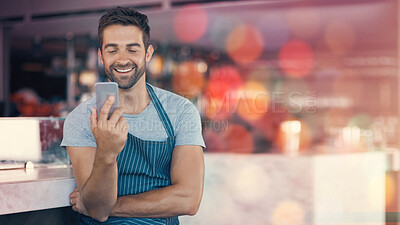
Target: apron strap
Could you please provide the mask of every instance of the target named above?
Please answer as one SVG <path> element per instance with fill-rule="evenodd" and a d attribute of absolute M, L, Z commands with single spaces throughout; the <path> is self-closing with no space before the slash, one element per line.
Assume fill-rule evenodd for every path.
<path fill-rule="evenodd" d="M 146 86 L 149 94 L 151 98 L 157 112 L 159 116 L 166 131 L 169 138 L 173 138 L 174 137 L 174 133 L 172 124 L 167 114 L 164 109 L 164 108 L 156 95 L 152 87 L 147 83 L 146 82 Z"/>

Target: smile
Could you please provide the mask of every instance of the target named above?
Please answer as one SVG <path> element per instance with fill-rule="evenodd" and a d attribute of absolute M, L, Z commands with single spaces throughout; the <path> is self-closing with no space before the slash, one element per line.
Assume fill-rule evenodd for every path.
<path fill-rule="evenodd" d="M 115 71 L 122 73 L 124 73 L 129 72 L 133 70 L 133 68 L 125 69 L 126 70 L 116 69 L 115 67 Z"/>

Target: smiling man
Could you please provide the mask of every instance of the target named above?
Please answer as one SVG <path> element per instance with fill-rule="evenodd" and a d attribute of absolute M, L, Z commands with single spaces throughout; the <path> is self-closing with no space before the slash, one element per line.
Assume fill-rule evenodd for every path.
<path fill-rule="evenodd" d="M 205 146 L 201 133 L 201 123 L 198 111 L 189 100 L 146 83 L 146 65 L 150 60 L 154 51 L 150 41 L 150 30 L 147 17 L 133 9 L 119 7 L 108 12 L 100 18 L 98 30 L 99 44 L 98 56 L 105 69 L 108 80 L 118 83 L 120 106 L 108 119 L 110 108 L 115 99 L 110 97 L 101 109 L 95 109 L 96 98 L 83 102 L 69 114 L 65 121 L 62 145 L 68 150 L 74 172 L 77 187 L 70 195 L 72 208 L 81 214 L 80 224 L 97 224 L 101 222 L 107 224 L 179 224 L 178 215 L 196 215 L 202 197 L 204 178 L 204 167 L 203 150 Z M 101 111 L 97 119 L 97 110 Z"/>

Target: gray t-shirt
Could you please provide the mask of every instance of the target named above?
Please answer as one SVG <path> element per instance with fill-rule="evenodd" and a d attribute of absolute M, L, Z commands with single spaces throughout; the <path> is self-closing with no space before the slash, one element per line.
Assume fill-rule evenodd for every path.
<path fill-rule="evenodd" d="M 198 111 L 194 105 L 187 99 L 165 90 L 152 86 L 156 94 L 164 108 L 172 124 L 176 138 L 175 146 L 184 145 L 198 145 L 205 148 L 205 144 L 202 136 L 201 125 L 201 119 Z M 91 131 L 90 118 L 92 108 L 96 106 L 96 97 L 82 103 L 69 113 L 64 123 L 62 147 L 70 146 L 83 147 L 96 147 L 96 142 Z M 143 112 L 137 115 L 133 115 L 123 114 L 129 125 L 129 133 L 143 140 L 156 141 L 165 141 L 168 136 L 154 106 L 152 101 Z"/>

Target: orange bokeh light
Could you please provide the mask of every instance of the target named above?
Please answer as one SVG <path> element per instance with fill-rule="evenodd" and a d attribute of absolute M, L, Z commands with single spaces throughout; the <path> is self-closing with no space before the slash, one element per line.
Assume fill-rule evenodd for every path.
<path fill-rule="evenodd" d="M 299 148 L 300 151 L 305 151 L 309 150 L 310 145 L 312 140 L 312 136 L 311 131 L 309 127 L 304 121 L 300 121 L 301 123 L 300 139 Z M 285 136 L 284 132 L 280 129 L 279 128 L 278 132 L 275 137 L 274 143 L 277 148 L 278 151 L 283 153 L 283 149 L 285 142 Z"/>
<path fill-rule="evenodd" d="M 268 108 L 269 96 L 267 90 L 264 85 L 256 81 L 247 81 L 238 91 L 236 98 L 237 98 L 236 102 L 237 106 L 237 113 L 241 118 L 245 120 L 250 121 L 256 120 L 260 118 L 267 112 Z"/>
<path fill-rule="evenodd" d="M 279 59 L 281 67 L 286 74 L 292 77 L 304 77 L 308 75 L 314 66 L 314 56 L 312 48 L 306 43 L 298 40 L 293 40 L 295 41 L 290 41 L 285 44 L 281 49 L 279 55 Z"/>
<path fill-rule="evenodd" d="M 173 75 L 172 83 L 173 89 L 175 92 L 190 99 L 195 98 L 202 90 L 204 83 L 204 74 L 199 71 L 198 62 L 188 61 L 178 65 L 177 69 Z"/>
<path fill-rule="evenodd" d="M 208 17 L 207 13 L 203 7 L 197 4 L 192 4 L 181 7 L 175 16 L 174 20 L 174 24 L 173 28 L 176 35 L 181 41 L 188 43 L 192 43 L 198 40 L 204 35 L 207 30 L 208 24 Z"/>
<path fill-rule="evenodd" d="M 259 30 L 252 26 L 246 25 L 242 25 L 235 28 L 228 36 L 226 44 L 226 49 L 228 54 L 236 63 L 241 64 L 246 64 L 250 63 L 259 58 L 263 51 L 264 45 L 262 36 Z"/>
<path fill-rule="evenodd" d="M 225 143 L 225 147 L 224 151 L 226 152 L 241 153 L 252 153 L 254 148 L 254 142 L 251 134 L 246 128 L 241 125 L 232 123 L 230 123 L 227 129 L 221 133 L 221 135 L 224 139 Z"/>
<path fill-rule="evenodd" d="M 387 208 L 391 206 L 396 198 L 396 185 L 395 181 L 392 174 L 392 177 L 390 174 L 386 174 L 385 180 L 386 188 L 385 197 L 386 199 L 385 203 Z"/>
<path fill-rule="evenodd" d="M 150 77 L 154 79 L 158 79 L 162 76 L 164 65 L 164 60 L 162 56 L 158 54 L 157 55 L 153 55 L 151 60 L 148 64 L 147 66 L 149 73 L 148 73 Z"/>

